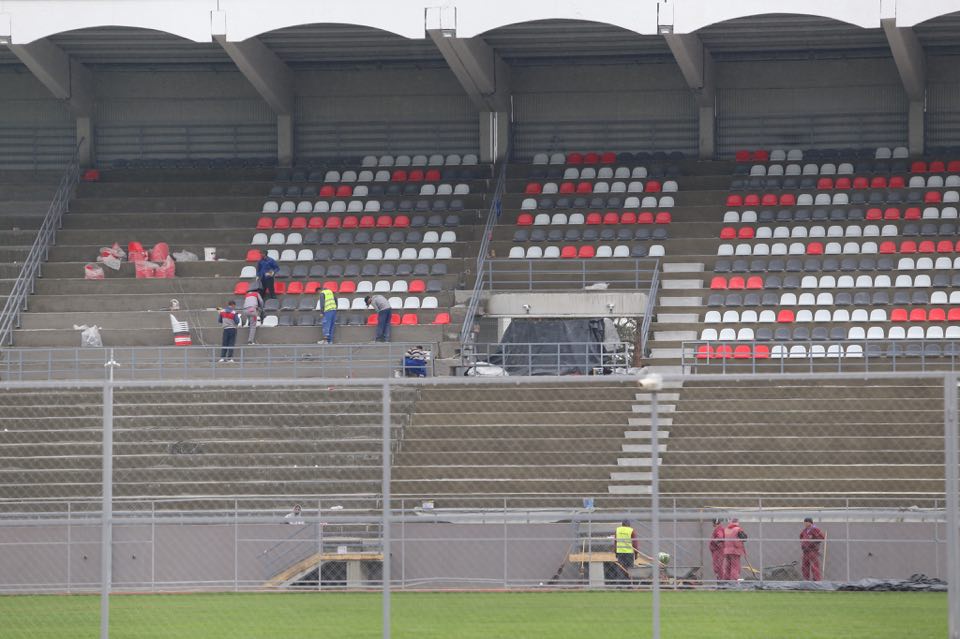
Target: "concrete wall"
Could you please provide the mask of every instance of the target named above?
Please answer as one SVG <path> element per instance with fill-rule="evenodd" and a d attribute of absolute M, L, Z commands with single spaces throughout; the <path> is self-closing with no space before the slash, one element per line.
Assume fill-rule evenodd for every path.
<path fill-rule="evenodd" d="M 316 551 L 314 526 L 296 527 L 273 524 L 168 524 L 148 525 L 117 525 L 114 530 L 114 589 L 170 591 L 178 590 L 256 588 L 275 573 Z M 395 525 L 392 559 L 393 577 L 406 587 L 491 588 L 548 583 L 569 552 L 580 550 L 575 527 L 569 523 L 543 524 L 463 524 L 416 522 Z M 99 527 L 95 525 L 40 525 L 25 527 L 0 526 L 0 542 L 6 550 L 0 554 L 0 592 L 44 591 L 53 592 L 96 590 L 99 577 Z M 906 578 L 915 573 L 944 578 L 944 528 L 935 524 L 894 522 L 846 524 L 839 520 L 822 525 L 828 536 L 826 579 L 842 581 L 866 578 Z M 747 522 L 749 560 L 756 569 L 799 561 L 798 524 Z M 706 542 L 711 527 L 706 523 L 663 522 L 663 547 L 681 574 L 695 566 L 705 566 L 707 579 L 712 578 Z M 579 579 L 578 566 L 566 565 L 562 577 L 574 584 Z M 342 542 L 331 538 L 336 528 L 325 528 L 328 553 Z M 639 523 L 642 550 L 649 552 L 649 534 Z M 596 551 L 609 551 L 609 543 L 601 539 L 592 548 Z"/>
<path fill-rule="evenodd" d="M 24 67 L 16 66 L 0 66 L 0 168 L 49 168 L 62 166 L 72 154 L 75 143 L 75 123 L 65 104 L 54 98 Z"/>

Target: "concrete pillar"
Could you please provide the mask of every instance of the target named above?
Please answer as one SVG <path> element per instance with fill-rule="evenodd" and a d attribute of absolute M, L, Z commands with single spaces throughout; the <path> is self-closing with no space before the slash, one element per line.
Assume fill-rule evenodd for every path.
<path fill-rule="evenodd" d="M 277 116 L 277 145 L 278 163 L 280 167 L 290 167 L 293 165 L 294 153 L 294 131 L 292 115 L 286 115 L 282 114 Z"/>
<path fill-rule="evenodd" d="M 506 112 L 483 111 L 479 112 L 480 145 L 480 162 L 486 163 L 498 161 L 504 159 L 507 150 L 510 131 L 510 114 Z"/>
<path fill-rule="evenodd" d="M 713 160 L 715 153 L 716 129 L 715 106 L 699 106 L 699 153 L 698 157 L 703 160 Z"/>
<path fill-rule="evenodd" d="M 89 116 L 78 116 L 76 119 L 76 141 L 79 146 L 79 163 L 81 167 L 88 167 L 93 166 L 95 160 L 94 155 L 94 144 L 92 118 Z"/>
<path fill-rule="evenodd" d="M 908 126 L 908 146 L 911 156 L 917 156 L 923 155 L 925 148 L 925 104 L 923 100 L 912 100 L 909 105 Z"/>

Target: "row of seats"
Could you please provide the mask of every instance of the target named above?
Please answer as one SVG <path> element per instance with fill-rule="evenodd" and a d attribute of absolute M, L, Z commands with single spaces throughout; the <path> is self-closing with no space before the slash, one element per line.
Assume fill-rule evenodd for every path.
<path fill-rule="evenodd" d="M 960 239 L 955 243 L 951 240 L 942 240 L 938 242 L 931 240 L 920 241 L 904 240 L 898 244 L 892 241 L 886 241 L 879 244 L 871 241 L 860 244 L 852 241 L 843 243 L 837 242 L 812 242 L 805 244 L 801 242 L 768 244 L 760 243 L 752 245 L 744 243 L 734 246 L 730 244 L 720 244 L 717 256 L 731 256 L 802 255 L 863 255 L 880 254 L 947 253 L 960 252 Z"/>
<path fill-rule="evenodd" d="M 649 178 L 656 179 L 679 178 L 682 174 L 682 169 L 676 165 L 669 164 L 665 165 L 640 165 L 612 167 L 590 168 L 566 168 L 562 166 L 537 166 L 530 169 L 527 173 L 528 180 L 540 180 L 603 179 L 644 179 Z M 574 171 L 578 177 L 572 177 Z M 595 178 L 588 177 L 595 173 Z"/>
<path fill-rule="evenodd" d="M 304 200 L 298 203 L 291 201 L 278 202 L 274 201 L 268 201 L 264 203 L 261 212 L 265 214 L 272 214 L 276 213 L 285 214 L 355 213 L 402 212 L 433 212 L 461 211 L 465 209 L 465 202 L 461 199 L 437 199 L 432 201 L 426 200 L 402 200 L 398 203 L 391 200 L 348 201 L 339 200 L 331 202 L 325 201 L 312 202 Z"/>
<path fill-rule="evenodd" d="M 664 227 L 658 227 L 654 228 L 644 227 L 633 228 L 623 227 L 616 229 L 608 227 L 597 230 L 590 228 L 581 230 L 577 228 L 543 230 L 545 229 L 519 229 L 514 232 L 513 239 L 514 243 L 537 242 L 552 242 L 607 241 L 656 240 L 660 241 L 668 239 L 668 230 Z"/>
<path fill-rule="evenodd" d="M 949 303 L 960 303 L 960 296 L 955 296 L 956 291 L 951 292 L 948 297 L 946 291 L 908 290 L 902 289 L 893 292 L 892 298 L 888 290 L 847 292 L 843 291 L 832 293 L 835 305 L 859 305 L 888 306 L 892 304 L 901 305 L 945 304 L 949 298 Z M 706 306 L 712 308 L 764 307 L 781 306 L 782 294 L 770 292 L 768 293 L 744 293 L 711 294 L 707 299 Z"/>
<path fill-rule="evenodd" d="M 555 201 L 551 198 L 524 198 L 521 204 L 521 210 L 537 210 L 590 208 L 591 209 L 616 209 L 625 208 L 629 209 L 648 208 L 670 208 L 675 206 L 675 200 L 673 196 L 663 196 L 659 198 L 652 196 L 647 196 L 641 199 L 635 196 L 627 197 L 623 199 L 618 196 L 604 198 L 591 198 L 588 203 L 587 198 L 559 198 Z"/>
<path fill-rule="evenodd" d="M 448 272 L 447 264 L 440 262 L 430 264 L 424 263 L 407 263 L 395 264 L 391 262 L 382 262 L 377 264 L 367 263 L 362 265 L 356 264 L 317 264 L 307 265 L 303 264 L 291 266 L 280 265 L 274 279 L 280 280 L 290 278 L 321 278 L 390 277 L 431 276 L 445 276 Z M 345 250 L 338 249 L 333 252 L 343 251 L 342 260 L 350 259 L 356 261 L 365 259 L 365 252 L 361 249 L 352 249 L 348 255 Z M 242 279 L 251 279 L 256 277 L 256 266 L 245 265 L 238 276 Z M 427 289 L 432 285 L 428 282 Z"/>
<path fill-rule="evenodd" d="M 559 184 L 552 182 L 541 184 L 537 182 L 530 182 L 525 186 L 524 193 L 529 195 L 544 194 L 593 194 L 622 193 L 637 193 L 678 192 L 678 183 L 673 180 L 668 180 L 662 183 L 656 180 L 648 180 L 647 182 L 637 181 L 632 181 L 628 183 L 621 181 L 617 181 L 610 183 L 605 181 L 589 182 L 563 182 Z"/>
<path fill-rule="evenodd" d="M 557 152 L 551 154 L 545 153 L 535 153 L 532 160 L 532 165 L 595 165 L 628 164 L 635 161 L 642 162 L 649 161 L 660 162 L 671 161 L 675 162 L 684 160 L 684 153 L 677 151 L 671 152 L 657 151 L 655 152 L 641 152 L 637 153 L 623 152 L 618 153 L 612 152 L 588 152 L 584 153 L 578 152 L 563 153 Z"/>
<path fill-rule="evenodd" d="M 877 176 L 870 178 L 860 176 L 851 178 L 847 177 L 839 177 L 835 179 L 830 177 L 792 179 L 788 178 L 751 178 L 747 180 L 734 180 L 731 184 L 730 190 L 766 189 L 790 189 L 845 190 L 860 190 L 894 188 L 898 189 L 907 188 L 914 189 L 956 187 L 960 186 L 960 175 L 951 174 L 945 178 L 939 175 L 926 177 L 916 175 L 906 179 L 900 176 L 889 177 Z"/>
<path fill-rule="evenodd" d="M 949 206 L 939 207 L 929 206 L 922 209 L 918 207 L 910 207 L 903 210 L 896 207 L 888 207 L 884 209 L 873 207 L 865 211 L 859 208 L 826 210 L 826 208 L 809 209 L 803 208 L 778 210 L 764 209 L 759 212 L 752 210 L 739 211 L 731 210 L 724 213 L 723 224 L 736 223 L 801 222 L 816 221 L 851 221 L 874 220 L 915 220 L 958 219 L 957 207 Z"/>
<path fill-rule="evenodd" d="M 329 280 L 325 281 L 311 280 L 275 281 L 275 293 L 280 294 L 301 295 L 317 295 L 321 289 L 328 289 L 336 293 L 358 293 L 379 292 L 412 293 L 438 292 L 442 290 L 442 282 L 435 280 L 426 281 L 418 279 L 408 281 L 404 279 L 398 279 L 393 281 L 385 280 L 362 280 L 358 282 L 351 280 Z M 245 294 L 250 284 L 252 280 L 238 282 L 235 286 L 235 294 Z"/>
<path fill-rule="evenodd" d="M 954 339 L 960 338 L 960 325 L 952 325 L 947 327 L 937 326 L 924 327 L 918 326 L 905 327 L 896 325 L 888 328 L 880 326 L 872 326 L 865 328 L 860 326 L 846 327 L 835 327 L 831 330 L 826 327 L 817 327 L 811 330 L 801 327 L 792 330 L 783 328 L 762 332 L 763 337 L 756 335 L 752 328 L 745 327 L 737 329 L 727 328 L 719 330 L 711 328 L 704 329 L 701 334 L 700 341 L 750 341 L 770 339 L 777 340 L 853 340 Z M 765 336 L 772 333 L 772 337 Z"/>
<path fill-rule="evenodd" d="M 659 224 L 664 225 L 672 223 L 672 214 L 666 210 L 655 213 L 648 211 L 633 212 L 627 211 L 621 213 L 610 211 L 602 214 L 598 212 L 590 212 L 585 215 L 581 213 L 573 213 L 569 215 L 562 213 L 555 213 L 551 216 L 543 213 L 534 215 L 527 213 L 521 213 L 518 217 L 516 222 L 517 226 L 581 225 Z"/>
<path fill-rule="evenodd" d="M 612 167 L 608 166 L 598 168 L 590 167 L 576 168 L 578 167 L 572 167 L 556 170 L 557 179 L 570 180 L 594 180 L 598 179 L 603 180 L 616 179 L 620 180 L 635 179 L 644 179 L 648 177 L 648 167 L 640 165 L 631 167 L 627 166 Z"/>
<path fill-rule="evenodd" d="M 318 188 L 314 186 L 286 186 L 278 185 L 271 188 L 268 197 L 275 198 L 318 198 L 384 196 L 407 196 L 422 195 L 426 196 L 443 195 L 468 195 L 471 191 L 469 185 L 464 183 L 454 184 L 436 184 L 430 183 L 418 185 L 414 183 L 402 184 L 395 183 L 388 185 L 375 185 L 371 186 L 361 185 L 354 187 L 343 185 L 336 187 L 329 185 L 325 185 Z"/>
<path fill-rule="evenodd" d="M 438 166 L 477 165 L 479 160 L 477 155 L 470 153 L 461 155 L 455 153 L 445 155 L 437 153 L 429 155 L 424 154 L 410 155 L 399 155 L 395 156 L 388 154 L 379 156 L 369 155 L 362 157 L 361 166 L 365 168 L 379 167 Z"/>
<path fill-rule="evenodd" d="M 861 271 L 926 270 L 960 270 L 960 258 L 938 257 L 900 258 L 895 263 L 893 258 L 888 257 L 874 258 L 870 257 L 852 258 L 810 257 L 805 259 L 793 258 L 785 260 L 781 259 L 731 260 L 717 260 L 713 270 L 717 273 L 798 273 L 802 272 L 817 273 L 828 271 L 852 272 Z"/>
<path fill-rule="evenodd" d="M 760 149 L 758 150 L 737 150 L 734 155 L 737 162 L 799 161 L 806 157 L 810 159 L 814 157 L 827 157 L 841 155 L 865 155 L 866 150 L 848 149 L 837 150 L 831 149 L 804 151 L 800 149 L 791 149 L 787 150 L 777 149 L 770 151 Z M 885 147 L 879 147 L 873 153 L 874 159 L 904 159 L 909 157 L 909 150 L 904 146 L 898 146 L 893 148 Z"/>
<path fill-rule="evenodd" d="M 444 231 L 440 234 L 436 231 L 428 231 L 424 233 L 414 230 L 405 234 L 401 231 L 394 231 L 388 235 L 386 231 L 343 233 L 310 231 L 305 234 L 294 232 L 289 233 L 275 232 L 269 236 L 265 233 L 256 233 L 251 240 L 251 245 L 268 245 L 272 246 L 314 244 L 366 244 L 370 243 L 381 244 L 392 243 L 421 244 L 445 244 L 458 242 L 455 231 Z"/>
<path fill-rule="evenodd" d="M 798 163 L 757 165 L 742 164 L 735 165 L 734 176 L 752 176 L 757 177 L 772 176 L 776 177 L 789 176 L 848 175 L 871 175 L 875 174 L 896 175 L 904 175 L 909 173 L 909 163 L 905 160 L 858 160 L 854 162 L 828 162 L 821 164 L 809 162 L 802 165 Z"/>
<path fill-rule="evenodd" d="M 812 322 L 823 323 L 880 322 L 960 322 L 960 307 L 955 306 L 948 309 L 915 307 L 910 309 L 902 308 L 895 308 L 890 311 L 889 320 L 885 309 L 873 309 L 857 308 L 850 310 L 843 308 L 830 309 L 822 308 L 814 311 L 806 310 L 799 311 L 792 321 L 797 323 Z M 738 324 L 777 323 L 777 317 L 773 310 L 745 310 L 741 312 L 736 310 L 727 310 L 722 313 L 718 311 L 708 311 L 704 317 L 704 324 Z M 781 297 L 793 296 L 794 306 L 802 306 L 792 294 L 785 294 Z M 822 299 L 823 303 L 816 306 L 833 306 L 832 302 L 827 304 L 827 299 Z M 814 294 L 804 294 L 800 297 L 812 298 Z M 828 293 L 823 293 L 828 298 L 833 296 Z"/>
<path fill-rule="evenodd" d="M 436 260 L 448 260 L 453 258 L 451 249 L 447 247 L 440 247 L 435 250 L 431 247 L 423 247 L 418 251 L 414 248 L 405 248 L 401 251 L 397 248 L 371 248 L 366 252 L 365 261 L 395 261 L 402 260 L 406 261 L 415 260 L 423 261 Z M 280 262 L 290 262 L 321 261 L 319 254 L 310 249 L 286 249 L 281 252 L 275 249 L 271 249 L 266 252 L 268 256 Z M 263 253 L 258 249 L 252 249 L 247 252 L 246 262 L 258 262 L 261 258 Z"/>
<path fill-rule="evenodd" d="M 323 310 L 323 299 L 313 295 L 293 294 L 289 292 L 281 298 L 266 300 L 264 306 L 264 312 L 306 310 Z M 399 310 L 434 310 L 438 308 L 438 302 L 436 297 L 428 296 L 421 299 L 415 296 L 403 298 L 398 296 L 392 296 L 388 298 L 391 308 Z M 340 296 L 337 300 L 338 310 L 366 310 L 368 306 L 363 297 L 356 297 L 352 299 Z M 278 295 L 282 295 L 278 290 Z"/>
<path fill-rule="evenodd" d="M 459 227 L 460 217 L 456 215 L 449 215 L 445 217 L 440 215 L 422 216 L 415 216 L 411 217 L 404 214 L 400 214 L 393 216 L 385 214 L 377 216 L 346 216 L 342 218 L 335 215 L 331 215 L 324 217 L 314 216 L 309 218 L 303 217 L 297 217 L 291 218 L 283 216 L 275 218 L 265 217 L 259 218 L 256 226 L 257 230 L 283 230 L 326 229 L 376 228 L 385 229 L 390 228 Z"/>
<path fill-rule="evenodd" d="M 558 246 L 554 245 L 543 247 L 534 245 L 526 248 L 516 246 L 511 248 L 508 257 L 512 259 L 551 259 L 562 258 L 567 259 L 610 258 L 625 258 L 662 257 L 665 253 L 662 245 L 647 246 L 643 244 L 637 244 L 632 247 L 625 245 L 620 245 L 613 247 L 606 245 L 595 246 L 590 245 L 574 246 Z"/>
<path fill-rule="evenodd" d="M 857 224 L 824 226 L 820 225 L 807 226 L 763 226 L 723 227 L 720 232 L 720 239 L 754 239 L 813 238 L 870 237 L 923 236 L 928 237 L 957 235 L 957 224 L 951 222 L 939 223 L 905 223 L 901 229 L 895 224 L 886 224 L 882 225 L 868 224 L 862 226 Z"/>
<path fill-rule="evenodd" d="M 796 195 L 792 193 L 784 193 L 748 194 L 744 196 L 739 194 L 729 194 L 726 199 L 726 207 L 773 206 L 811 206 L 880 204 L 889 203 L 922 203 L 931 204 L 960 202 L 960 191 L 902 191 L 890 190 L 888 191 L 876 191 L 848 193 L 844 192 L 811 194 L 803 193 Z"/>
<path fill-rule="evenodd" d="M 911 275 L 905 274 L 896 275 L 893 280 L 888 274 L 867 275 L 822 275 L 786 276 L 781 280 L 780 276 L 770 275 L 765 279 L 760 276 L 741 277 L 733 276 L 728 279 L 722 276 L 716 276 L 711 279 L 710 288 L 716 290 L 770 289 L 775 288 L 823 289 L 922 288 L 960 286 L 960 272 L 949 272 L 940 273 Z"/>
<path fill-rule="evenodd" d="M 955 357 L 960 355 L 960 344 L 949 343 L 941 345 L 935 343 L 910 342 L 903 344 L 894 343 L 889 345 L 873 344 L 860 345 L 856 344 L 845 345 L 837 344 L 824 345 L 814 344 L 809 346 L 797 344 L 753 345 L 701 345 L 697 348 L 695 357 L 699 360 L 712 359 L 786 359 L 809 360 L 827 358 L 839 359 L 844 358 L 862 359 L 866 351 L 866 357 Z"/>
<path fill-rule="evenodd" d="M 316 309 L 295 309 L 300 311 L 295 317 L 293 313 L 278 315 L 267 315 L 260 327 L 267 328 L 282 326 L 294 326 L 305 327 L 320 326 L 322 322 L 322 314 L 307 312 Z M 337 317 L 338 326 L 365 325 L 372 326 L 377 324 L 377 314 L 366 315 L 359 319 L 340 313 Z M 402 315 L 395 312 L 391 317 L 391 325 L 415 326 L 421 324 L 417 315 L 413 313 L 406 313 Z M 437 313 L 431 324 L 436 325 L 446 325 L 451 323 L 450 315 L 446 312 Z"/>

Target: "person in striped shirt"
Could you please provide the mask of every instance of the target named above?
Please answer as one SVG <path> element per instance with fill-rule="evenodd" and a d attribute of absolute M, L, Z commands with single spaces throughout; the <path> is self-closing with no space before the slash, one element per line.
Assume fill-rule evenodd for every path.
<path fill-rule="evenodd" d="M 237 328 L 240 320 L 239 315 L 236 310 L 236 302 L 232 300 L 228 302 L 226 308 L 220 309 L 217 322 L 223 325 L 222 349 L 219 362 L 233 362 L 234 347 L 236 340 Z"/>

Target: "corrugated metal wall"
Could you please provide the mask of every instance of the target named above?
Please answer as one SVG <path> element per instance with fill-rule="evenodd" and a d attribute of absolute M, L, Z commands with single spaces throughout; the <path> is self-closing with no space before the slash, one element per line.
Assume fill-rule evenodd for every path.
<path fill-rule="evenodd" d="M 276 117 L 265 102 L 259 99 L 116 99 L 98 103 L 96 108 L 95 133 L 97 160 L 103 162 L 120 159 L 275 157 L 277 152 Z"/>
<path fill-rule="evenodd" d="M 929 85 L 927 95 L 926 132 L 926 145 L 930 148 L 960 145 L 960 83 L 937 83 Z"/>
<path fill-rule="evenodd" d="M 665 90 L 667 91 L 571 92 L 531 93 L 514 95 L 514 157 L 519 160 L 528 160 L 537 152 L 601 149 L 616 151 L 633 151 L 676 150 L 696 154 L 698 142 L 698 109 L 692 93 L 687 90 Z"/>
<path fill-rule="evenodd" d="M 806 148 L 869 147 L 907 144 L 908 99 L 900 84 L 885 85 L 836 87 L 725 88 L 717 90 L 717 152 L 719 157 L 732 157 L 737 149 L 785 147 Z"/>
<path fill-rule="evenodd" d="M 368 154 L 393 153 L 452 153 L 477 152 L 479 145 L 479 119 L 476 109 L 465 95 L 342 96 L 325 97 L 303 96 L 297 98 L 295 125 L 296 156 L 302 158 L 339 157 L 356 157 Z"/>
<path fill-rule="evenodd" d="M 64 103 L 51 99 L 19 99 L 9 96 L 0 96 L 0 161 L 0 168 L 11 169 L 61 169 L 72 156 L 76 142 L 76 129 L 74 120 Z"/>

